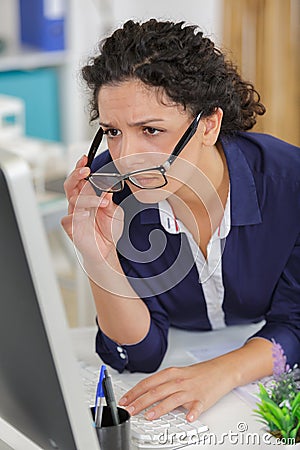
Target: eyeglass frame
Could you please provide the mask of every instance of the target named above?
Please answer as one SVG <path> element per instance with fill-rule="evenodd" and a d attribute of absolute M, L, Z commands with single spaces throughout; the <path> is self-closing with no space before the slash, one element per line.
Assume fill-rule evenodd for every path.
<path fill-rule="evenodd" d="M 120 192 L 125 188 L 124 182 L 128 180 L 137 187 L 141 189 L 158 189 L 167 185 L 168 181 L 165 174 L 170 167 L 189 142 L 197 130 L 203 111 L 201 111 L 193 120 L 182 136 L 165 162 L 159 166 L 133 171 L 123 175 L 115 173 L 99 173 L 99 175 L 115 177 L 113 176 L 120 177 L 117 182 L 121 184 L 122 188 L 117 190 L 101 189 L 104 192 Z M 159 171 L 163 177 L 165 182 L 161 185 L 156 187 L 145 187 L 141 186 L 131 179 L 131 176 L 150 171 Z M 103 138 L 104 132 L 103 128 L 99 127 L 89 149 L 86 167 L 90 168 L 98 150 Z M 97 185 L 92 183 L 91 178 L 98 173 L 94 172 L 85 178 L 90 181 L 92 185 L 99 189 L 100 189 Z"/>

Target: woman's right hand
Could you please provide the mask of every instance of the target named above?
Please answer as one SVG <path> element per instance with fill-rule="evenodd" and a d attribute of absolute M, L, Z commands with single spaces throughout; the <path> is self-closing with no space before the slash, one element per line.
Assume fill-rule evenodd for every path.
<path fill-rule="evenodd" d="M 85 260 L 98 262 L 102 260 L 105 261 L 112 253 L 116 253 L 116 245 L 123 231 L 124 213 L 121 207 L 113 203 L 112 198 L 112 194 L 104 193 L 99 198 L 96 194 L 90 183 L 85 178 L 90 174 L 90 169 L 86 167 L 87 161 L 85 154 L 77 163 L 75 168 L 67 178 L 64 184 L 65 191 L 68 202 L 68 215 L 64 217 L 61 222 L 64 229 L 82 255 Z"/>

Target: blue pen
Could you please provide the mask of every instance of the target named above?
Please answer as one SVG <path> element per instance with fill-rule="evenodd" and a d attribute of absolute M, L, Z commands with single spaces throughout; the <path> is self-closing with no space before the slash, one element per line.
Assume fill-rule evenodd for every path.
<path fill-rule="evenodd" d="M 102 382 L 105 374 L 106 366 L 102 365 L 100 370 L 99 379 L 97 387 L 95 403 L 95 426 L 97 427 L 101 427 L 102 415 L 103 408 L 102 401 L 104 394 Z"/>

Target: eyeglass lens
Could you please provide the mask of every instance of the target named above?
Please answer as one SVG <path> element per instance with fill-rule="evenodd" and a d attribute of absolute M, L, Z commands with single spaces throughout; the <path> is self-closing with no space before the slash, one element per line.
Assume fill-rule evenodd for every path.
<path fill-rule="evenodd" d="M 161 187 L 165 185 L 167 181 L 164 175 L 158 170 L 153 169 L 148 171 L 142 171 L 134 175 L 126 177 L 115 174 L 107 174 L 95 173 L 90 176 L 90 180 L 94 186 L 101 190 L 106 191 L 116 192 L 122 190 L 124 186 L 124 180 L 128 179 L 131 182 L 138 187 L 146 189 L 153 189 Z"/>

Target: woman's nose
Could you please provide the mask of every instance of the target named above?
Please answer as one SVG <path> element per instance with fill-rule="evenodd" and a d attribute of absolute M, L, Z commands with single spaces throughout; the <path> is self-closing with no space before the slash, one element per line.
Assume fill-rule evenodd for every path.
<path fill-rule="evenodd" d="M 142 168 L 144 165 L 146 160 L 146 156 L 142 149 L 138 138 L 133 135 L 124 135 L 123 133 L 122 141 L 120 145 L 119 154 L 119 159 L 120 159 L 119 163 L 122 167 L 122 168 L 128 172 Z"/>

